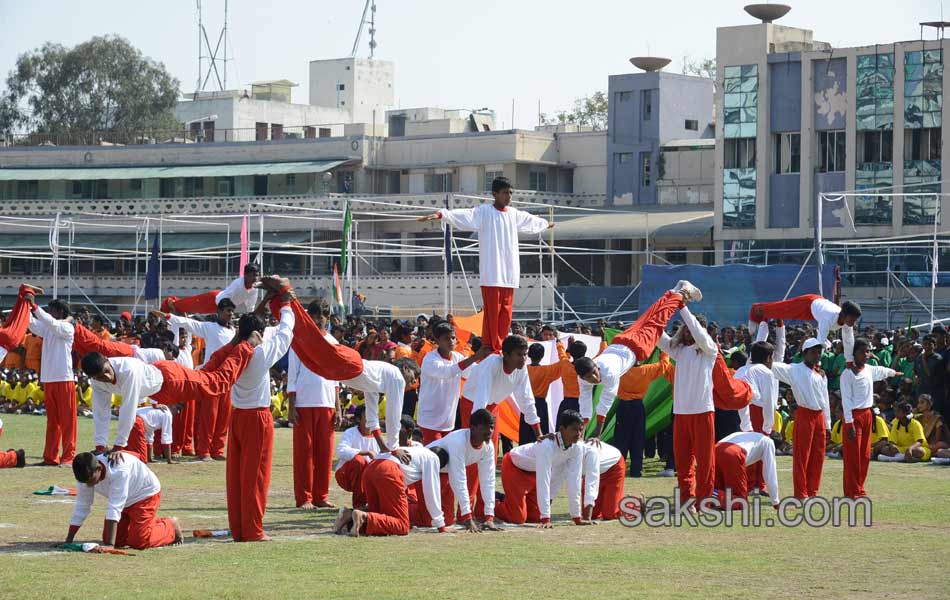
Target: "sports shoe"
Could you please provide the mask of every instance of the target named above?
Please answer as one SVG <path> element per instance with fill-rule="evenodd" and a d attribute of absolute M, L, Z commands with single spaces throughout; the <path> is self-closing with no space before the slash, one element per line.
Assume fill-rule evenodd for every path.
<path fill-rule="evenodd" d="M 687 302 L 697 302 L 702 300 L 703 296 L 699 288 L 688 281 L 684 280 L 679 280 L 672 291 L 675 293 L 680 293 Z"/>
<path fill-rule="evenodd" d="M 663 477 L 673 477 L 676 475 L 675 470 L 671 469 L 663 469 L 658 475 L 658 476 Z"/>

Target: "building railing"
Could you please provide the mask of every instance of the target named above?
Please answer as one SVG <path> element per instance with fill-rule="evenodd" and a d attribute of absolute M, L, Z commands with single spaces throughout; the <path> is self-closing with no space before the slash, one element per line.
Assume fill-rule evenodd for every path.
<path fill-rule="evenodd" d="M 212 143 L 253 142 L 327 138 L 332 137 L 333 129 L 340 133 L 340 124 L 333 127 L 327 125 L 247 128 L 209 128 L 195 127 L 203 123 L 195 123 L 191 127 L 168 129 L 149 129 L 130 131 L 113 131 L 99 130 L 79 132 L 31 133 L 13 133 L 0 135 L 0 147 L 134 145 Z"/>

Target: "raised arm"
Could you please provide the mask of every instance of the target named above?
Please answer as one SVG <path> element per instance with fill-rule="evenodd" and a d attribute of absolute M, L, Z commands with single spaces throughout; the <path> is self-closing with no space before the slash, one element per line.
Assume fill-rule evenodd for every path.
<path fill-rule="evenodd" d="M 680 316 L 692 335 L 696 344 L 700 351 L 708 356 L 715 357 L 718 352 L 718 346 L 708 333 L 705 327 L 702 326 L 689 310 L 687 306 L 683 306 L 680 310 Z"/>
<path fill-rule="evenodd" d="M 773 357 L 773 362 L 784 362 L 785 358 L 786 344 L 786 329 L 783 323 L 775 327 L 775 339 Z"/>
<path fill-rule="evenodd" d="M 438 212 L 438 218 L 440 218 L 447 224 L 457 229 L 469 231 L 476 231 L 480 228 L 481 220 L 477 208 L 467 209 L 456 209 L 452 210 L 444 209 Z"/>
<path fill-rule="evenodd" d="M 773 361 L 771 369 L 772 372 L 778 380 L 788 385 L 792 385 L 792 366 L 785 363 L 777 362 Z"/>
<path fill-rule="evenodd" d="M 34 307 L 33 316 L 41 323 L 47 334 L 65 340 L 72 340 L 74 335 L 74 325 L 66 320 L 56 320 L 38 305 Z"/>
<path fill-rule="evenodd" d="M 672 343 L 672 339 L 664 330 L 657 342 L 657 347 L 674 360 L 678 360 L 679 348 L 673 348 Z"/>
<path fill-rule="evenodd" d="M 290 306 L 282 306 L 280 313 L 280 322 L 275 333 L 271 339 L 267 340 L 259 347 L 263 353 L 265 358 L 265 364 L 270 367 L 286 354 L 290 347 L 293 337 L 293 331 L 295 324 L 295 318 Z"/>

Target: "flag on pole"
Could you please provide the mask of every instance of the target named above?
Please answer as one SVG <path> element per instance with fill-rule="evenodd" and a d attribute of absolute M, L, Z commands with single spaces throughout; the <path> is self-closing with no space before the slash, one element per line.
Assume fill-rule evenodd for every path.
<path fill-rule="evenodd" d="M 334 282 L 334 298 L 336 305 L 341 309 L 341 314 L 345 314 L 345 304 L 343 298 L 342 290 L 337 266 L 335 263 L 333 268 Z"/>
<path fill-rule="evenodd" d="M 452 274 L 454 269 L 453 267 L 452 252 L 452 235 L 451 228 L 443 219 L 444 237 L 444 250 L 445 256 L 446 274 Z M 448 195 L 445 200 L 445 206 L 448 211 Z"/>
<path fill-rule="evenodd" d="M 159 279 L 160 271 L 159 258 L 160 236 L 155 234 L 146 272 L 146 278 L 144 292 L 144 300 L 155 300 L 159 298 Z"/>
<path fill-rule="evenodd" d="M 342 236 L 341 243 L 340 266 L 340 270 L 344 273 L 348 273 L 347 268 L 350 232 L 352 223 L 352 220 L 350 208 L 348 200 L 344 200 L 344 214 Z"/>
<path fill-rule="evenodd" d="M 240 263 L 238 267 L 239 277 L 243 274 L 243 268 L 249 261 L 249 244 L 248 221 L 248 217 L 246 214 L 242 219 L 242 223 L 240 237 Z"/>

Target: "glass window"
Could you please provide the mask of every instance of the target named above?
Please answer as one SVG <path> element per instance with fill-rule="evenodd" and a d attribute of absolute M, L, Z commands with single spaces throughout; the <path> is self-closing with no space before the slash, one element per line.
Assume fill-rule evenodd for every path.
<path fill-rule="evenodd" d="M 652 90 L 641 90 L 641 115 L 643 121 L 650 121 L 652 118 Z"/>
<path fill-rule="evenodd" d="M 756 156 L 756 142 L 755 138 L 739 138 L 737 139 L 728 139 L 724 140 L 724 165 L 726 169 L 754 169 Z"/>
<path fill-rule="evenodd" d="M 641 168 L 640 179 L 640 188 L 646 188 L 651 186 L 652 179 L 651 175 L 652 169 L 651 153 L 647 152 L 642 152 L 640 155 L 640 164 Z"/>
<path fill-rule="evenodd" d="M 504 175 L 503 171 L 499 170 L 485 170 L 484 189 L 486 191 L 491 191 L 492 187 L 492 183 L 496 178 L 503 177 Z"/>
<path fill-rule="evenodd" d="M 725 138 L 746 137 L 754 137 L 757 120 L 757 67 L 752 65 L 737 67 L 727 67 L 725 71 L 723 104 L 724 110 L 724 134 Z"/>
<path fill-rule="evenodd" d="M 629 102 L 632 98 L 632 91 L 621 91 L 616 94 L 617 100 L 620 102 Z"/>
<path fill-rule="evenodd" d="M 531 171 L 529 177 L 529 189 L 536 191 L 547 191 L 546 180 L 546 173 L 542 171 Z"/>
<path fill-rule="evenodd" d="M 632 160 L 633 153 L 629 152 L 623 152 L 621 153 L 617 153 L 617 160 L 618 164 L 626 164 L 631 162 Z"/>
<path fill-rule="evenodd" d="M 686 119 L 685 121 L 684 128 L 687 130 L 698 131 L 698 120 Z"/>
<path fill-rule="evenodd" d="M 775 158 L 774 165 L 776 174 L 794 173 L 800 173 L 800 133 L 782 133 L 774 135 L 774 152 Z"/>
<path fill-rule="evenodd" d="M 905 82 L 904 118 L 905 128 L 941 127 L 943 65 L 942 64 L 942 49 L 932 50 L 907 52 L 904 56 L 905 63 L 904 68 Z"/>
<path fill-rule="evenodd" d="M 846 139 L 844 130 L 818 131 L 818 151 L 817 155 L 819 172 L 840 172 L 846 170 L 845 157 Z"/>
<path fill-rule="evenodd" d="M 754 167 L 745 169 L 739 168 L 731 169 L 727 168 L 724 172 L 723 199 L 723 228 L 755 228 L 756 175 Z"/>

